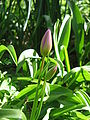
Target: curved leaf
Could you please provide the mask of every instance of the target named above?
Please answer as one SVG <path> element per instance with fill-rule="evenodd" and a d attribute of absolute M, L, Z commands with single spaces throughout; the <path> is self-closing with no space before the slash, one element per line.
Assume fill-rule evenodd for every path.
<path fill-rule="evenodd" d="M 79 10 L 78 6 L 76 5 L 75 4 L 73 1 L 66 0 L 68 1 L 68 5 L 69 5 L 72 11 L 73 15 L 72 23 L 74 34 L 75 32 L 76 41 L 75 42 L 75 46 L 78 57 L 80 58 L 80 56 L 82 53 L 83 48 L 84 44 L 84 28 L 83 30 L 84 24 L 82 23 L 84 23 L 83 19 Z"/>
<path fill-rule="evenodd" d="M 64 55 L 60 49 L 60 48 L 62 45 L 65 46 L 66 50 L 67 49 L 69 41 L 71 28 L 71 17 L 67 14 L 64 19 L 59 32 L 58 41 L 58 45 L 60 57 L 62 61 L 63 61 L 65 57 L 64 56 Z"/>
<path fill-rule="evenodd" d="M 71 26 L 71 17 L 67 14 L 64 19 L 60 29 L 58 39 L 58 43 L 59 47 L 63 45 L 67 48 L 68 46 L 70 36 Z"/>
<path fill-rule="evenodd" d="M 28 49 L 24 51 L 20 54 L 18 61 L 17 68 L 16 72 L 17 71 L 18 72 L 23 65 L 25 61 L 25 59 L 32 58 L 40 58 L 37 52 L 33 49 Z"/>
<path fill-rule="evenodd" d="M 7 47 L 3 45 L 1 45 L 0 48 L 0 54 L 5 53 L 3 52 L 8 51 L 12 58 L 15 64 L 17 65 L 17 58 L 15 50 L 13 46 L 11 45 L 10 45 Z M 2 55 L 1 56 L 2 58 Z"/>

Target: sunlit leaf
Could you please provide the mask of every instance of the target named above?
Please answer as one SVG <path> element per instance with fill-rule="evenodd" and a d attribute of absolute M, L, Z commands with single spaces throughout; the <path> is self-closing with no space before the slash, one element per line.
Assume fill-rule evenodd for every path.
<path fill-rule="evenodd" d="M 12 58 L 15 64 L 17 65 L 17 58 L 15 50 L 13 46 L 11 45 L 10 45 L 7 47 L 3 45 L 1 45 L 0 48 L 0 54 L 3 52 L 8 51 Z"/>
<path fill-rule="evenodd" d="M 35 96 L 36 90 L 37 85 L 35 84 L 31 85 L 30 85 L 22 90 L 20 92 L 16 97 L 16 99 L 19 99 L 23 97 L 27 96 L 29 101 L 32 101 L 33 100 Z M 40 89 L 41 89 L 41 88 L 40 87 Z M 40 92 L 40 91 L 39 90 L 39 92 Z"/>
<path fill-rule="evenodd" d="M 54 26 L 54 34 L 53 32 L 54 45 L 55 53 L 58 60 L 60 60 L 59 50 L 58 45 L 58 37 L 59 25 L 59 19 L 58 19 Z"/>
<path fill-rule="evenodd" d="M 25 61 L 25 59 L 35 58 L 33 59 L 37 58 L 35 59 L 39 58 L 39 56 L 37 52 L 33 49 L 28 49 L 24 51 L 20 54 L 18 61 L 17 68 L 17 73 L 23 65 Z"/>
<path fill-rule="evenodd" d="M 60 49 L 60 46 L 64 45 L 67 49 L 69 41 L 70 36 L 71 26 L 71 17 L 67 14 L 64 19 L 60 28 L 58 39 L 58 45 Z"/>
<path fill-rule="evenodd" d="M 12 118 L 16 119 L 27 120 L 24 114 L 21 110 L 17 109 L 0 109 L 0 118 Z"/>
<path fill-rule="evenodd" d="M 78 96 L 84 105 L 85 103 L 87 107 L 87 111 L 88 109 L 90 113 L 90 97 L 82 90 L 78 90 L 80 91 L 76 91 L 77 96 Z"/>
<path fill-rule="evenodd" d="M 84 25 L 83 22 L 84 22 L 78 7 L 79 6 L 75 5 L 76 4 L 72 1 L 66 0 L 68 1 L 68 5 L 69 5 L 72 11 L 73 15 L 72 23 L 73 27 L 73 30 L 75 34 L 76 39 L 75 44 L 75 46 L 78 57 L 80 57 L 80 56 L 82 53 L 83 48 L 84 44 L 84 28 L 83 30 Z M 80 63 L 80 60 L 79 61 Z"/>

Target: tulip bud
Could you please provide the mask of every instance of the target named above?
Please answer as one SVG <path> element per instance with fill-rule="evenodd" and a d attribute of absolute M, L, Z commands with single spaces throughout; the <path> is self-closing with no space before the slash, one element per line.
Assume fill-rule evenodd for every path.
<path fill-rule="evenodd" d="M 42 39 L 40 49 L 41 54 L 43 57 L 47 56 L 50 52 L 52 48 L 52 38 L 50 29 L 48 29 L 45 33 Z"/>
<path fill-rule="evenodd" d="M 47 72 L 46 76 L 46 80 L 50 80 L 55 74 L 57 70 L 57 65 L 53 67 Z"/>

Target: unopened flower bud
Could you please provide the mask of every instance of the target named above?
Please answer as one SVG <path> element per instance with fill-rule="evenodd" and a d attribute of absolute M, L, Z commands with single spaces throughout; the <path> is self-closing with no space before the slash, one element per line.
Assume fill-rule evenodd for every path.
<path fill-rule="evenodd" d="M 46 80 L 50 80 L 55 74 L 57 70 L 57 65 L 53 67 L 47 72 L 46 76 Z"/>
<path fill-rule="evenodd" d="M 40 49 L 41 54 L 43 57 L 47 56 L 50 52 L 52 48 L 52 37 L 50 29 L 48 29 L 45 33 L 42 39 Z"/>

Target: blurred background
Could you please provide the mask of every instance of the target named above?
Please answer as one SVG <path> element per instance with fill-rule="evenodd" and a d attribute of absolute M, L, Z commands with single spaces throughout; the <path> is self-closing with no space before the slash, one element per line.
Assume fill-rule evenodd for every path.
<path fill-rule="evenodd" d="M 34 49 L 40 54 L 40 50 L 39 48 L 42 37 L 47 29 L 50 28 L 53 34 L 54 29 L 54 25 L 58 18 L 60 21 L 60 27 L 64 18 L 66 14 L 71 14 L 69 6 L 67 3 L 68 0 L 0 0 L 0 45 L 2 44 L 7 46 L 8 45 L 12 44 L 14 46 L 17 53 L 17 56 L 19 56 L 22 51 L 29 48 L 33 48 Z M 84 37 L 85 41 L 85 45 L 86 47 L 90 39 L 90 4 L 89 0 L 73 0 L 77 5 L 78 6 L 83 18 L 84 22 L 84 33 L 85 31 Z M 71 28 L 70 42 L 69 43 L 68 49 L 70 58 L 70 63 L 72 60 L 72 58 L 76 58 L 76 54 L 74 50 L 72 50 L 74 45 L 75 36 L 73 32 L 73 29 Z M 89 55 L 88 56 L 85 60 L 86 61 L 85 64 L 89 59 Z M 76 64 L 77 67 L 77 61 L 73 61 L 75 62 L 70 64 Z M 89 53 L 87 51 L 86 53 L 89 54 Z M 86 50 L 88 51 L 88 49 Z M 74 53 L 74 57 L 73 55 Z M 86 54 L 85 56 L 87 56 Z M 73 65 L 72 67 L 74 67 Z M 90 47 L 90 44 L 89 45 Z"/>

